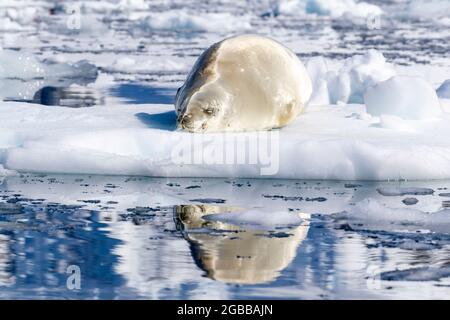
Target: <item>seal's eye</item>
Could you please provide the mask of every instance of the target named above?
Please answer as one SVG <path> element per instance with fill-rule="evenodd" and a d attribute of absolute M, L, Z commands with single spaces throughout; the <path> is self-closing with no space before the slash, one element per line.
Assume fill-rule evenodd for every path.
<path fill-rule="evenodd" d="M 206 108 L 208 109 L 204 109 L 204 112 L 209 115 L 214 115 L 216 112 L 217 111 L 213 108 Z"/>

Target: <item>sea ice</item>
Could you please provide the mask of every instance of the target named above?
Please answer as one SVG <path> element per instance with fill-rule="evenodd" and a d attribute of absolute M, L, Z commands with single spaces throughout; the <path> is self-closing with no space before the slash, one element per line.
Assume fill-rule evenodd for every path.
<path fill-rule="evenodd" d="M 442 112 L 438 98 L 435 91 L 430 84 L 418 77 L 395 76 L 387 80 L 379 83 L 367 89 L 364 95 L 364 101 L 366 105 L 367 112 L 372 116 L 391 115 L 397 116 L 404 119 L 411 120 L 417 120 L 438 117 Z"/>
<path fill-rule="evenodd" d="M 388 79 L 396 74 L 395 70 L 391 65 L 387 63 L 382 53 L 376 50 L 371 49 L 365 55 L 357 55 L 346 60 L 341 64 L 334 63 L 321 57 L 314 57 L 309 59 L 306 63 L 306 67 L 313 84 L 313 94 L 310 100 L 310 104 L 315 105 L 343 103 L 364 103 L 363 95 L 367 87 Z"/>
<path fill-rule="evenodd" d="M 379 193 L 384 196 L 395 196 L 414 195 L 432 195 L 434 192 L 434 190 L 429 188 L 407 187 L 385 187 L 383 188 L 379 188 L 377 189 L 378 193 Z"/>
<path fill-rule="evenodd" d="M 412 0 L 408 3 L 407 10 L 407 14 L 410 15 L 419 17 L 423 18 L 424 17 L 429 17 L 435 19 L 439 17 L 448 17 L 450 14 L 450 2 L 447 0 L 429 0 L 425 1 L 421 0 Z"/>
<path fill-rule="evenodd" d="M 290 0 L 284 1 L 282 0 L 278 2 L 277 11 L 282 14 L 297 14 L 301 13 L 312 14 L 316 14 L 322 16 L 329 16 L 333 18 L 339 18 L 344 16 L 365 17 L 372 15 L 379 15 L 383 13 L 382 9 L 375 5 L 364 2 L 360 2 L 352 0 L 336 0 L 332 1 L 326 0 Z"/>
<path fill-rule="evenodd" d="M 45 85 L 64 85 L 68 79 L 70 83 L 77 83 L 84 84 L 95 80 L 98 72 L 97 67 L 83 59 L 75 63 L 64 63 L 48 60 L 42 61 L 32 54 L 10 50 L 4 50 L 0 49 L 0 98 L 31 99 L 36 92 Z"/>
<path fill-rule="evenodd" d="M 353 229 L 360 230 L 370 230 L 375 231 L 379 230 L 395 232 L 415 233 L 420 232 L 432 232 L 448 234 L 450 229 L 450 219 L 449 221 L 450 210 L 445 209 L 440 211 L 430 213 L 415 209 L 409 208 L 394 208 L 388 207 L 371 198 L 367 198 L 344 212 L 332 215 L 338 221 L 348 223 Z"/>
<path fill-rule="evenodd" d="M 180 32 L 215 32 L 226 33 L 234 31 L 243 32 L 251 28 L 249 16 L 236 16 L 226 13 L 206 13 L 199 15 L 183 10 L 173 10 L 168 12 L 152 14 L 144 19 L 137 22 L 136 27 L 141 29 L 150 31 L 155 30 L 160 30 Z"/>

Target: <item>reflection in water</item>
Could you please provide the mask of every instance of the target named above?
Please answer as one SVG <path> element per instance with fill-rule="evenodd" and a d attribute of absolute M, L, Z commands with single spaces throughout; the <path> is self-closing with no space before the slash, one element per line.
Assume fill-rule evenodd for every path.
<path fill-rule="evenodd" d="M 248 229 L 216 221 L 205 221 L 201 216 L 235 210 L 231 208 L 208 205 L 182 205 L 175 207 L 174 213 L 177 227 L 191 244 L 192 255 L 199 266 L 207 272 L 207 276 L 212 279 L 229 283 L 254 284 L 272 281 L 290 264 L 296 255 L 299 244 L 306 238 L 309 226 L 305 224 L 291 228 L 285 232 L 273 234 L 264 231 Z"/>
<path fill-rule="evenodd" d="M 9 244 L 9 239 L 8 235 L 0 234 L 0 286 L 6 286 L 10 285 L 14 283 L 14 277 L 12 273 L 11 272 L 11 262 L 10 260 L 11 254 L 9 251 L 8 242 Z"/>
<path fill-rule="evenodd" d="M 377 188 L 393 186 L 397 183 L 362 183 L 351 188 L 342 182 L 319 182 L 309 181 L 225 179 L 164 179 L 133 177 L 118 177 L 22 174 L 5 178 L 0 184 L 0 298 L 92 298 L 109 299 L 118 298 L 185 299 L 298 298 L 440 298 L 450 295 L 448 254 L 450 250 L 450 230 L 440 227 L 440 233 L 419 231 L 425 226 L 416 220 L 416 230 L 398 232 L 395 222 L 390 229 L 377 229 L 378 224 L 359 216 L 358 224 L 335 219 L 334 215 L 319 214 L 345 211 L 368 198 L 375 199 L 389 208 L 406 208 L 402 196 L 382 196 Z M 252 213 L 263 206 L 269 212 L 313 212 L 305 224 L 294 227 L 233 224 L 218 221 L 216 214 L 233 214 L 252 205 Z M 418 201 L 414 209 L 434 212 L 443 206 L 441 192 L 428 195 L 417 195 Z M 81 270 L 81 291 L 71 291 L 66 286 L 68 265 L 78 265 Z M 429 187 L 435 190 L 448 190 L 450 182 L 404 182 L 404 187 Z M 299 196 L 312 198 L 323 197 L 328 200 L 320 202 L 301 201 Z M 219 205 L 204 204 L 207 199 L 223 199 Z M 450 217 L 441 216 L 439 221 L 448 222 Z"/>
<path fill-rule="evenodd" d="M 33 98 L 33 103 L 52 106 L 60 106 L 77 108 L 86 107 L 90 107 L 96 105 L 102 105 L 104 100 L 100 93 L 88 88 L 80 87 L 68 87 L 70 88 L 58 87 L 47 86 L 42 88 L 36 92 Z"/>

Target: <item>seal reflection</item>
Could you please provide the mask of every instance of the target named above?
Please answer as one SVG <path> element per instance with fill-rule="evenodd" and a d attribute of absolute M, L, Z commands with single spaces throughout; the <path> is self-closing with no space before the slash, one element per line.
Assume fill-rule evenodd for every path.
<path fill-rule="evenodd" d="M 278 232 L 247 228 L 243 226 L 238 226 L 217 221 L 210 221 L 203 218 L 207 215 L 230 212 L 244 209 L 223 206 L 207 205 L 180 205 L 174 207 L 174 218 L 177 228 L 189 243 L 194 260 L 199 267 L 204 270 L 209 278 L 226 283 L 243 284 L 257 284 L 269 282 L 275 280 L 286 267 L 292 262 L 296 255 L 298 247 L 307 236 L 309 227 L 308 220 L 303 224 Z M 301 213 L 302 218 L 309 216 Z"/>

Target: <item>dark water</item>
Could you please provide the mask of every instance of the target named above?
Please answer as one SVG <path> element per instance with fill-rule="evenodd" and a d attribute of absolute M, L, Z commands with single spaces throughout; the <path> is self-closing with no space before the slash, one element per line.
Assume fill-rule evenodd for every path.
<path fill-rule="evenodd" d="M 406 196 L 382 196 L 376 188 L 398 187 L 400 183 L 360 183 L 297 181 L 200 179 L 160 179 L 125 177 L 24 175 L 6 178 L 0 186 L 0 298 L 184 299 L 275 298 L 303 299 L 316 298 L 450 298 L 450 215 L 439 224 L 444 228 L 427 230 L 432 223 L 409 218 L 396 224 L 378 225 L 368 220 L 343 219 L 342 212 L 368 198 L 382 202 L 388 208 L 411 208 L 401 202 Z M 206 219 L 206 215 L 248 208 L 250 202 L 253 209 L 279 214 L 283 212 L 303 212 L 310 217 L 297 225 L 267 226 L 234 224 Z M 413 195 L 420 201 L 412 207 L 431 212 L 441 210 L 449 182 L 402 183 L 401 187 L 428 187 L 434 190 L 433 194 Z"/>

